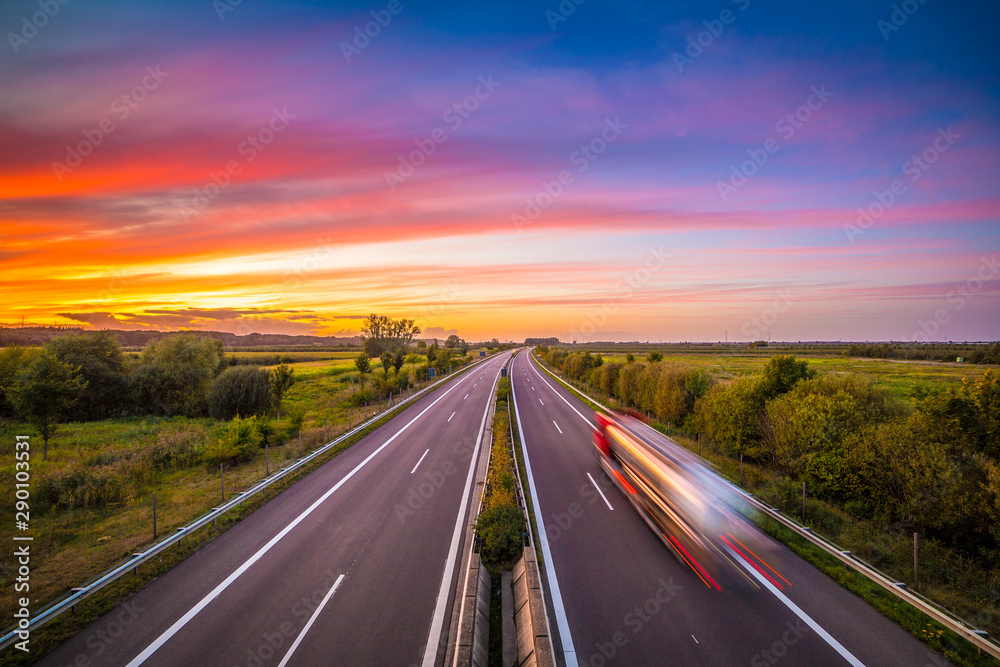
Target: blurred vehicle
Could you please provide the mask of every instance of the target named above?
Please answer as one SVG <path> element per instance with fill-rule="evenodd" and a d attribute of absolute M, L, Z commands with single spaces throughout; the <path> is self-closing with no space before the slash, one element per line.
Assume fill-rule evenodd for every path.
<path fill-rule="evenodd" d="M 678 559 L 690 567 L 706 586 L 719 590 L 726 586 L 758 586 L 735 559 L 738 553 L 726 535 L 755 533 L 742 516 L 750 510 L 742 498 L 730 484 L 715 473 L 703 460 L 633 416 L 598 412 L 596 416 L 598 427 L 594 435 L 595 455 L 606 474 Z"/>

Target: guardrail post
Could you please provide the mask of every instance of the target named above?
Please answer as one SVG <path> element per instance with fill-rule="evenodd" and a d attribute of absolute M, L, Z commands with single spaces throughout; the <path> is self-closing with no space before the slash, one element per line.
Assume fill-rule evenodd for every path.
<path fill-rule="evenodd" d="M 156 515 L 156 494 L 155 491 L 152 495 L 152 511 L 153 533 L 153 539 L 155 540 L 157 536 Z"/>
<path fill-rule="evenodd" d="M 918 565 L 918 536 L 917 532 L 914 532 L 913 537 L 913 563 L 914 585 L 914 590 L 919 590 Z"/>

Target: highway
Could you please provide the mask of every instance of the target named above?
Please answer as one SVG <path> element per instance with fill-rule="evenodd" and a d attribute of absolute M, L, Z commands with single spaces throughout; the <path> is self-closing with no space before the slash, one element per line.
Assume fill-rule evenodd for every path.
<path fill-rule="evenodd" d="M 292 486 L 44 658 L 41 665 L 147 665 L 303 666 L 310 665 L 431 665 L 443 661 L 464 518 L 470 504 L 473 464 L 496 378 L 510 353 L 504 353 L 460 374 L 403 410 L 400 414 Z"/>
<path fill-rule="evenodd" d="M 592 454 L 593 411 L 542 370 L 526 353 L 517 354 L 511 369 L 518 426 L 524 440 L 530 479 L 526 481 L 541 519 L 537 537 L 545 562 L 542 573 L 551 625 L 558 634 L 557 656 L 568 665 L 748 665 L 821 665 L 916 666 L 949 664 L 904 630 L 779 543 L 752 529 L 736 537 L 744 548 L 760 556 L 770 569 L 768 584 L 717 590 L 705 583 L 689 566 L 678 561 L 608 479 Z"/>

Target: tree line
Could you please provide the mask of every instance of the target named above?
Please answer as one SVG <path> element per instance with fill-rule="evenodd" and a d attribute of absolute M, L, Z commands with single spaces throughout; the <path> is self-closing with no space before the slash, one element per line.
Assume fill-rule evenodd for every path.
<path fill-rule="evenodd" d="M 932 536 L 973 556 L 989 568 L 1000 569 L 1000 373 L 990 368 L 981 377 L 919 396 L 914 402 L 898 399 L 863 376 L 852 374 L 818 374 L 806 361 L 782 355 L 772 357 L 760 372 L 720 383 L 703 370 L 661 359 L 654 353 L 642 361 L 629 354 L 625 362 L 603 361 L 600 355 L 542 347 L 537 349 L 548 363 L 620 402 L 690 434 L 700 434 L 722 453 L 768 467 L 789 480 L 790 495 L 806 481 L 813 495 L 835 503 L 858 517 L 882 521 Z"/>
<path fill-rule="evenodd" d="M 270 370 L 251 366 L 231 366 L 219 340 L 195 335 L 178 335 L 155 340 L 137 355 L 126 355 L 111 331 L 91 334 L 74 334 L 55 338 L 39 348 L 10 347 L 0 350 L 0 417 L 27 421 L 38 429 L 44 440 L 43 457 L 47 457 L 47 444 L 58 421 L 88 421 L 142 415 L 232 418 L 236 415 L 262 415 L 271 410 L 278 410 L 283 396 L 294 380 L 294 372 L 285 364 Z"/>

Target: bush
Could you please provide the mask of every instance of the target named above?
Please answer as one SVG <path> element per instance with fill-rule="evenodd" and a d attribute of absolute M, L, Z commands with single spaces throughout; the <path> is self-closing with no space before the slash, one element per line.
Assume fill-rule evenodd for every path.
<path fill-rule="evenodd" d="M 476 533 L 480 540 L 480 552 L 484 561 L 495 564 L 515 562 L 520 556 L 523 548 L 523 534 L 527 527 L 521 510 L 516 506 L 508 504 L 500 504 L 485 509 L 480 515 L 475 524 Z"/>
<path fill-rule="evenodd" d="M 208 395 L 212 380 L 226 362 L 221 341 L 186 334 L 166 337 L 153 342 L 141 353 L 138 365 L 129 373 L 128 390 L 133 414 L 147 414 L 201 416 L 208 412 Z"/>
<path fill-rule="evenodd" d="M 228 425 L 225 435 L 208 446 L 205 452 L 205 463 L 215 466 L 221 463 L 239 463 L 251 460 L 262 442 L 262 437 L 259 431 L 257 417 L 250 417 L 246 418 L 236 417 Z"/>
<path fill-rule="evenodd" d="M 208 399 L 210 415 L 217 419 L 228 420 L 238 415 L 249 416 L 265 414 L 272 405 L 271 383 L 268 371 L 254 366 L 237 366 L 228 368 L 213 381 Z"/>

